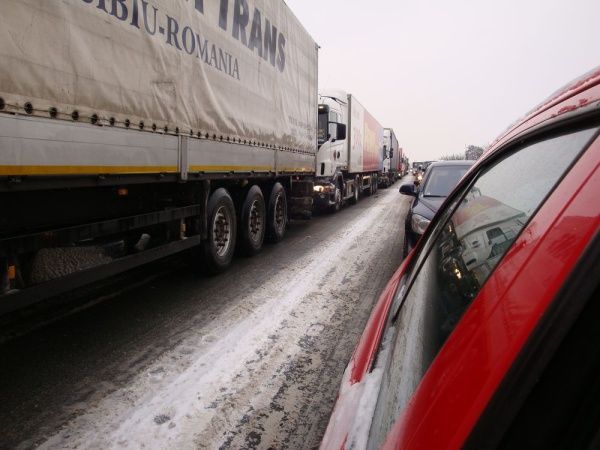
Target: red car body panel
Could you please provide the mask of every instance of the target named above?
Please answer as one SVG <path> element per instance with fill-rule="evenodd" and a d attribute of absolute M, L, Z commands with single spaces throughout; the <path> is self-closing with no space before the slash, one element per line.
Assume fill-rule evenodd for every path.
<path fill-rule="evenodd" d="M 321 444 L 322 449 L 343 449 L 347 440 L 349 425 L 353 423 L 362 392 L 358 385 L 368 371 L 375 356 L 385 328 L 386 319 L 399 283 L 410 261 L 410 254 L 402 263 L 385 287 L 374 308 L 342 379 L 341 386 L 336 403 L 336 407 L 333 412 L 325 435 Z"/>
<path fill-rule="evenodd" d="M 595 102 L 600 98 L 600 68 L 598 68 L 552 96 L 509 129 L 493 142 L 488 151 L 492 151 L 502 146 L 508 141 L 534 127 L 541 125 L 549 120 L 569 112 L 573 112 L 579 109 Z"/>
<path fill-rule="evenodd" d="M 492 396 L 583 251 L 600 227 L 600 203 L 597 198 L 600 188 L 600 137 L 591 146 L 564 178 L 533 218 L 499 264 L 433 361 L 409 403 L 398 419 L 387 438 L 384 448 L 461 448 Z M 355 420 L 361 392 L 358 386 L 370 369 L 384 333 L 388 314 L 396 291 L 413 255 L 421 249 L 419 244 L 396 272 L 379 299 L 344 375 L 336 405 L 321 445 L 322 449 L 339 449 L 344 447 Z M 600 70 L 596 70 L 556 94 L 497 140 L 470 172 L 476 171 L 483 162 L 510 141 L 567 113 L 576 114 L 587 108 L 598 108 L 600 103 Z"/>
<path fill-rule="evenodd" d="M 497 388 L 587 245 L 597 232 L 600 225 L 600 203 L 596 200 L 600 189 L 600 140 L 597 140 L 567 176 L 528 225 L 490 277 L 437 356 L 421 382 L 410 403 L 388 436 L 384 448 L 389 449 L 457 449 L 461 447 Z"/>
<path fill-rule="evenodd" d="M 409 263 L 410 257 L 407 257 L 394 274 L 384 289 L 377 302 L 359 342 L 353 354 L 350 365 L 351 368 L 349 382 L 353 384 L 361 381 L 371 365 L 375 356 L 385 328 L 386 321 L 392 302 L 400 281 Z"/>

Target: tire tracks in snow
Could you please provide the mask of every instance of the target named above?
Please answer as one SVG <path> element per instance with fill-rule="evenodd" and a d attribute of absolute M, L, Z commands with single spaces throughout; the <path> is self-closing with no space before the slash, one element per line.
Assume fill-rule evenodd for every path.
<path fill-rule="evenodd" d="M 232 287 L 240 293 L 238 301 L 211 311 L 209 317 L 198 321 L 198 329 L 181 330 L 169 345 L 124 387 L 114 390 L 92 404 L 42 444 L 40 448 L 240 448 L 309 448 L 317 444 L 324 430 L 343 371 L 375 300 L 400 260 L 405 202 L 391 189 L 380 193 L 379 198 L 369 200 L 368 207 L 353 206 L 356 217 L 320 242 L 302 236 L 292 245 L 312 244 L 313 248 L 271 275 L 269 281 L 256 283 L 250 288 Z"/>

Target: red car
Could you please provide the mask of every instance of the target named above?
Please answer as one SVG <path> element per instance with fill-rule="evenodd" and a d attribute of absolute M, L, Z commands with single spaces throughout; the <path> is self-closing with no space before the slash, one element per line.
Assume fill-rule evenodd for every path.
<path fill-rule="evenodd" d="M 321 449 L 493 449 L 600 448 L 600 67 L 559 91 L 497 139 L 451 193 L 416 246 L 391 279 L 377 303 L 347 368 Z"/>

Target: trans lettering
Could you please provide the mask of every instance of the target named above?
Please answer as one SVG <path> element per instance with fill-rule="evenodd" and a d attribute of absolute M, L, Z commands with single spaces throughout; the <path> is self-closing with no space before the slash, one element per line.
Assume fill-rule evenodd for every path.
<path fill-rule="evenodd" d="M 230 0 L 220 0 L 220 15 L 219 26 L 226 32 L 228 28 L 228 22 L 231 22 L 231 28 L 232 36 L 261 57 L 269 62 L 283 72 L 285 68 L 285 47 L 286 41 L 285 36 L 265 17 L 263 21 L 261 10 L 254 8 L 250 24 L 250 9 L 247 0 L 234 0 L 234 5 L 232 13 L 228 15 Z"/>
<path fill-rule="evenodd" d="M 239 80 L 240 76 L 237 58 L 202 37 L 189 26 L 182 25 L 174 18 L 166 15 L 166 24 L 162 27 L 158 22 L 159 9 L 145 0 L 81 0 L 87 4 L 93 5 L 98 9 L 153 36 L 157 34 L 164 36 L 166 43 L 178 50 L 200 59 L 205 63 Z M 219 10 L 218 25 L 224 32 L 230 32 L 233 38 L 237 40 L 259 57 L 267 61 L 281 72 L 285 70 L 286 58 L 285 49 L 286 41 L 285 37 L 256 6 L 251 10 L 247 0 L 219 0 Z M 191 4 L 197 12 L 205 15 L 204 0 L 180 0 Z"/>

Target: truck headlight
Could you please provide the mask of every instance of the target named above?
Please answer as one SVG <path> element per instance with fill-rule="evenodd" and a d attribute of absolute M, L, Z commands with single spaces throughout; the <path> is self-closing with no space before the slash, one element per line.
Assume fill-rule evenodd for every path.
<path fill-rule="evenodd" d="M 425 231 L 430 222 L 430 220 L 422 216 L 417 214 L 413 214 L 411 218 L 411 227 L 413 231 L 414 232 L 420 235 L 424 234 Z"/>
<path fill-rule="evenodd" d="M 325 193 L 334 192 L 336 187 L 334 184 L 327 184 L 325 185 L 315 185 L 313 188 L 314 192 L 323 193 Z"/>

